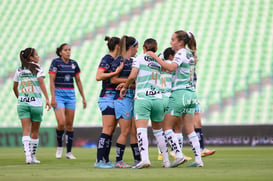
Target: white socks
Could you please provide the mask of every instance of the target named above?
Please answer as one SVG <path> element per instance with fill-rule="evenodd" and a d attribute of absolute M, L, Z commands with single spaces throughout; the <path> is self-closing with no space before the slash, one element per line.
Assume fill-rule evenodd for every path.
<path fill-rule="evenodd" d="M 176 156 L 176 158 L 183 158 L 182 151 L 179 145 L 178 139 L 177 138 L 174 133 L 172 129 L 168 129 L 170 130 L 166 130 L 165 133 L 166 138 L 169 144 L 174 152 Z"/>
<path fill-rule="evenodd" d="M 22 141 L 24 148 L 25 156 L 28 157 L 32 156 L 31 155 L 30 147 L 30 143 L 31 139 L 30 136 L 24 136 L 22 137 Z"/>
<path fill-rule="evenodd" d="M 202 161 L 201 156 L 201 152 L 199 140 L 197 134 L 194 132 L 193 132 L 189 134 L 188 137 L 189 140 L 191 145 L 192 145 L 192 149 L 195 155 L 195 162 L 197 163 L 201 163 Z"/>
<path fill-rule="evenodd" d="M 148 144 L 147 128 L 137 128 L 137 133 L 138 145 L 141 157 L 141 160 L 144 161 L 149 161 Z"/>
<path fill-rule="evenodd" d="M 177 137 L 179 145 L 182 151 L 183 149 L 183 137 L 182 133 L 175 133 L 176 138 Z"/>
<path fill-rule="evenodd" d="M 40 139 L 31 139 L 30 144 L 30 145 L 31 156 L 35 156 L 34 157 L 36 156 L 36 152 L 38 148 L 39 140 Z"/>
<path fill-rule="evenodd" d="M 168 150 L 166 141 L 163 130 L 162 129 L 158 130 L 154 130 L 153 128 L 153 133 L 157 141 L 157 145 L 163 157 L 163 163 L 165 162 L 169 162 L 168 154 Z"/>

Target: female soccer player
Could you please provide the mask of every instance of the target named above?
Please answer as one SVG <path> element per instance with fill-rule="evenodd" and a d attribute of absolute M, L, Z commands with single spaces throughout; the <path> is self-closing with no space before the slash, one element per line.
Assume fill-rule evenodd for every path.
<path fill-rule="evenodd" d="M 128 89 L 128 90 L 124 98 L 119 97 L 119 91 L 118 91 L 114 101 L 115 107 L 115 114 L 119 124 L 121 132 L 117 140 L 116 145 L 116 161 L 115 168 L 127 168 L 132 166 L 126 164 L 123 160 L 123 156 L 125 149 L 126 141 L 131 129 L 131 136 L 130 141 L 133 154 L 135 162 L 136 163 L 140 162 L 140 156 L 138 148 L 133 116 L 133 100 L 135 92 L 135 87 L 133 86 Z M 111 78 L 111 83 L 118 85 L 118 84 L 125 83 L 131 71 L 132 67 L 132 63 L 133 61 L 131 57 L 133 57 L 137 54 L 138 42 L 134 37 L 124 35 L 121 39 L 120 46 L 120 53 L 118 58 L 113 61 L 112 66 L 112 71 L 115 71 L 122 61 L 125 64 L 120 74 L 115 76 Z"/>
<path fill-rule="evenodd" d="M 176 52 L 173 62 L 170 64 L 163 61 L 163 60 L 156 56 L 154 52 L 148 52 L 147 54 L 152 57 L 165 69 L 171 72 L 175 70 L 175 74 L 173 76 L 173 81 L 172 92 L 169 101 L 167 113 L 166 117 L 166 121 L 164 121 L 164 128 L 166 136 L 170 135 L 170 137 L 174 136 L 173 130 L 172 130 L 177 117 L 182 117 L 184 129 L 192 145 L 195 156 L 195 162 L 189 165 L 191 167 L 203 167 L 203 164 L 201 156 L 199 140 L 197 135 L 194 130 L 194 115 L 195 109 L 197 102 L 197 97 L 193 83 L 194 64 L 194 58 L 191 51 L 196 51 L 196 43 L 194 35 L 191 33 L 180 30 L 173 33 L 171 40 L 171 46 Z M 187 44 L 190 50 L 186 49 Z"/>
<path fill-rule="evenodd" d="M 153 59 L 145 54 L 137 56 L 133 63 L 133 68 L 131 73 L 126 83 L 121 90 L 120 96 L 124 96 L 127 89 L 130 84 L 136 79 L 136 92 L 134 106 L 135 115 L 137 131 L 138 142 L 139 148 L 141 155 L 141 162 L 132 168 L 146 168 L 151 166 L 148 151 L 148 141 L 147 132 L 148 122 L 151 118 L 153 132 L 156 139 L 159 147 L 163 156 L 163 167 L 175 167 L 184 162 L 184 159 L 179 148 L 177 139 L 174 137 L 170 139 L 171 145 L 176 152 L 180 152 L 180 157 L 177 158 L 172 165 L 170 165 L 164 134 L 162 128 L 161 122 L 164 116 L 164 108 L 162 98 L 160 83 L 160 74 L 161 68 L 159 64 Z M 148 51 L 155 52 L 157 51 L 157 44 L 156 40 L 150 38 L 145 40 L 143 47 L 144 53 Z"/>
<path fill-rule="evenodd" d="M 71 52 L 71 48 L 66 42 L 56 49 L 56 53 L 59 58 L 54 59 L 51 64 L 49 69 L 50 81 L 51 100 L 51 104 L 54 109 L 55 114 L 57 121 L 57 127 L 56 131 L 57 137 L 57 145 L 56 158 L 61 158 L 63 150 L 62 142 L 63 142 L 64 131 L 66 128 L 66 133 L 65 137 L 66 141 L 66 150 L 67 148 L 66 157 L 68 159 L 77 159 L 72 153 L 72 148 L 74 135 L 73 126 L 76 105 L 76 101 L 73 78 L 75 77 L 76 84 L 80 93 L 82 98 L 83 108 L 85 109 L 87 105 L 86 102 L 80 77 L 80 69 L 77 62 L 74 60 L 70 59 Z"/>
<path fill-rule="evenodd" d="M 97 151 L 97 157 L 96 162 L 94 166 L 97 168 L 111 168 L 115 165 L 109 160 L 109 156 L 112 142 L 112 134 L 113 134 L 117 124 L 115 116 L 114 100 L 114 96 L 116 95 L 115 85 L 110 82 L 110 78 L 114 76 L 119 74 L 123 67 L 123 63 L 113 72 L 111 72 L 111 65 L 114 59 L 118 56 L 120 48 L 119 44 L 121 39 L 117 37 L 112 37 L 106 36 L 104 41 L 107 41 L 107 45 L 109 52 L 102 58 L 97 71 L 96 78 L 97 82 L 102 80 L 102 87 L 99 99 L 98 98 L 98 103 L 102 116 L 102 122 L 103 128 L 98 140 Z"/>
<path fill-rule="evenodd" d="M 39 130 L 43 115 L 42 94 L 43 93 L 46 99 L 46 103 L 45 108 L 50 109 L 51 107 L 45 84 L 43 80 L 45 76 L 43 71 L 39 64 L 39 57 L 37 51 L 33 48 L 27 48 L 21 51 L 20 53 L 21 67 L 17 68 L 15 73 L 14 78 L 13 90 L 15 95 L 18 99 L 18 103 L 17 108 L 19 118 L 21 121 L 23 131 L 23 135 L 22 140 L 24 148 L 25 156 L 25 162 L 28 164 L 38 164 L 41 162 L 36 159 L 36 152 L 38 147 L 39 141 Z"/>
<path fill-rule="evenodd" d="M 161 80 L 162 96 L 164 107 L 164 112 L 168 111 L 167 110 L 168 105 L 169 101 L 169 98 L 171 94 L 172 82 L 172 73 L 162 69 L 161 72 Z M 176 137 L 177 137 L 179 145 L 182 149 L 183 143 L 183 137 L 181 127 L 181 121 L 177 120 L 175 121 L 174 131 Z M 169 47 L 164 50 L 162 57 L 160 56 L 165 62 L 170 63 L 171 63 L 174 58 L 175 54 L 175 51 L 170 47 Z M 170 151 L 170 156 L 176 158 L 176 156 L 173 150 Z M 192 158 L 187 156 L 183 154 L 184 158 L 188 161 L 192 159 Z M 162 155 L 159 150 L 158 160 L 162 160 Z M 178 127 L 180 129 L 175 129 Z M 176 118 L 179 119 L 179 118 L 180 117 Z"/>

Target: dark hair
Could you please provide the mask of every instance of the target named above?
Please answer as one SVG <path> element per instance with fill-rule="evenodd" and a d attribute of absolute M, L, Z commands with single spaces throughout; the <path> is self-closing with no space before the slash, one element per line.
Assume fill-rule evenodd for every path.
<path fill-rule="evenodd" d="M 119 44 L 120 42 L 120 38 L 116 37 L 113 37 L 105 36 L 105 39 L 104 40 L 108 42 L 107 45 L 107 46 L 109 50 L 110 51 L 114 51 L 115 50 L 115 46 Z"/>
<path fill-rule="evenodd" d="M 175 55 L 175 51 L 170 47 L 169 47 L 165 49 L 163 53 L 164 59 L 167 60 L 168 60 L 170 55 L 174 56 Z"/>
<path fill-rule="evenodd" d="M 58 47 L 57 46 L 56 52 L 57 56 L 61 57 L 60 53 L 63 49 L 64 46 L 69 44 L 65 43 L 64 43 L 62 44 Z"/>
<path fill-rule="evenodd" d="M 25 50 L 21 50 L 20 53 L 21 66 L 22 68 L 26 68 L 30 70 L 33 75 L 37 75 L 38 70 L 36 69 L 39 68 L 39 66 L 35 64 L 31 63 L 30 62 L 30 57 L 33 56 L 34 56 L 34 52 L 37 51 L 33 48 L 26 48 Z"/>
<path fill-rule="evenodd" d="M 156 40 L 152 38 L 149 38 L 144 41 L 144 45 L 143 45 L 147 51 L 149 51 L 156 52 L 157 50 L 157 41 Z"/>
<path fill-rule="evenodd" d="M 183 41 L 185 46 L 188 45 L 189 49 L 192 51 L 196 51 L 197 47 L 196 49 L 196 41 L 194 36 L 193 33 L 189 32 L 186 32 L 182 30 L 178 30 L 180 31 L 176 31 L 175 34 L 177 35 L 177 39 L 180 41 Z"/>
<path fill-rule="evenodd" d="M 132 47 L 134 47 L 138 45 L 138 42 L 134 37 L 125 35 L 123 36 L 122 37 L 120 41 L 120 54 L 123 58 L 125 55 L 126 51 L 128 51 L 130 47 L 134 46 Z"/>

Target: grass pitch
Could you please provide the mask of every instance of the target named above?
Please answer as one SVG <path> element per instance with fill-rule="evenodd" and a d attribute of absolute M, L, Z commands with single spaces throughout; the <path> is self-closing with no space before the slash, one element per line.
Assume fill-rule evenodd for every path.
<path fill-rule="evenodd" d="M 19 180 L 34 181 L 45 180 L 49 181 L 54 180 L 62 180 L 66 181 L 71 180 L 91 180 L 96 181 L 100 180 L 113 181 L 111 180 L 126 181 L 134 180 L 137 181 L 171 181 L 175 180 L 192 181 L 233 180 L 245 180 L 249 181 L 260 180 L 268 180 L 272 181 L 273 177 L 273 147 L 213 147 L 217 150 L 214 155 L 203 158 L 205 166 L 202 168 L 187 168 L 186 166 L 192 162 L 188 162 L 176 168 L 161 168 L 161 161 L 157 161 L 157 148 L 152 147 L 150 150 L 150 157 L 153 167 L 145 169 L 100 169 L 94 168 L 94 164 L 96 156 L 96 149 L 73 148 L 73 152 L 77 159 L 75 160 L 69 160 L 65 158 L 59 159 L 55 159 L 55 148 L 38 148 L 37 157 L 42 163 L 38 165 L 28 165 L 24 164 L 24 157 L 23 148 L 0 148 L 0 180 Z M 124 161 L 129 164 L 133 163 L 131 148 L 127 147 L 124 156 Z M 184 153 L 189 156 L 193 156 L 190 147 L 184 147 Z M 111 160 L 115 162 L 115 148 L 111 149 Z"/>

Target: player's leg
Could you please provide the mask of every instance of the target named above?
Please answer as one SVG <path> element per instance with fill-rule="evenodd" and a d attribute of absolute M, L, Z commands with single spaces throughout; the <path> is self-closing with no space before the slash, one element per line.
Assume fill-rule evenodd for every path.
<path fill-rule="evenodd" d="M 115 91 L 111 91 L 109 90 L 105 92 L 106 97 L 99 97 L 98 104 L 99 107 L 102 115 L 102 131 L 100 135 L 99 136 L 97 146 L 97 152 L 96 161 L 94 165 L 97 168 L 113 168 L 114 164 L 109 160 L 109 156 L 112 144 L 112 135 L 114 132 L 116 128 L 117 124 L 115 113 L 114 99 Z"/>
<path fill-rule="evenodd" d="M 138 119 L 137 121 L 136 119 L 137 137 L 138 141 L 138 145 L 141 157 L 141 162 L 139 163 L 135 166 L 132 168 L 146 168 L 150 167 L 151 163 L 150 162 L 148 148 L 149 145 L 148 140 L 147 130 L 148 124 L 149 119 Z"/>
<path fill-rule="evenodd" d="M 177 120 L 177 116 L 174 116 L 170 114 L 172 113 L 168 113 L 166 116 L 166 120 L 164 121 L 164 125 L 163 127 L 165 131 L 164 131 L 166 139 L 167 139 L 168 143 L 171 147 L 172 150 L 174 151 L 176 158 L 172 164 L 171 163 L 171 167 L 176 167 L 182 164 L 186 161 L 184 157 L 183 156 L 181 148 L 180 148 L 178 140 L 173 131 L 173 126 L 176 120 Z"/>
<path fill-rule="evenodd" d="M 152 102 L 152 105 L 151 116 L 153 133 L 155 137 L 157 142 L 157 146 L 159 149 L 162 155 L 163 165 L 161 166 L 166 167 L 170 167 L 170 163 L 168 155 L 168 151 L 167 142 L 163 129 L 162 130 L 164 119 L 164 107 L 161 99 L 157 100 L 153 100 Z"/>
<path fill-rule="evenodd" d="M 116 145 L 116 162 L 114 168 L 130 168 L 131 166 L 127 164 L 123 161 L 123 157 L 126 145 L 126 141 L 130 131 L 131 127 L 131 120 L 129 119 L 120 118 L 118 121 L 120 129 L 120 134 L 117 140 Z"/>
<path fill-rule="evenodd" d="M 30 135 L 29 137 L 31 130 L 31 119 L 29 118 L 23 118 L 22 120 L 21 118 L 21 123 L 23 131 L 22 142 L 24 147 L 25 159 L 25 163 L 27 164 L 31 164 L 32 161 L 31 156 L 30 144 L 31 140 Z"/>
<path fill-rule="evenodd" d="M 137 165 L 141 160 L 140 152 L 138 147 L 137 132 L 136 128 L 135 121 L 134 117 L 132 117 L 131 126 L 130 140 L 130 144 L 133 154 L 134 159 L 134 163 L 133 166 Z"/>
<path fill-rule="evenodd" d="M 201 153 L 200 146 L 199 142 L 198 137 L 194 130 L 194 126 L 193 117 L 195 117 L 191 114 L 184 114 L 183 117 L 183 124 L 185 132 L 187 135 L 190 142 L 192 146 L 192 149 L 194 153 L 195 157 L 195 162 L 193 164 L 189 165 L 190 167 L 203 166 L 203 163 L 201 157 Z"/>
<path fill-rule="evenodd" d="M 31 131 L 31 137 L 30 148 L 32 160 L 32 163 L 37 164 L 41 163 L 39 162 L 41 161 L 37 160 L 36 155 L 38 149 L 39 141 L 39 133 L 40 125 L 42 121 L 43 112 L 43 108 L 42 106 L 40 107 L 32 107 L 31 110 L 31 124 L 32 122 Z"/>
<path fill-rule="evenodd" d="M 57 143 L 56 158 L 62 158 L 63 149 L 63 145 L 65 128 L 65 106 L 64 102 L 65 100 L 61 97 L 63 96 L 55 95 L 56 100 L 57 104 L 57 107 L 54 108 L 54 111 L 57 122 L 56 135 Z"/>
<path fill-rule="evenodd" d="M 22 137 L 22 142 L 24 147 L 25 161 L 26 164 L 31 164 L 31 156 L 30 145 L 31 137 L 30 139 L 31 125 L 31 117 L 30 110 L 28 106 L 18 106 L 17 108 L 18 116 L 21 122 L 23 134 Z"/>
<path fill-rule="evenodd" d="M 192 160 L 192 158 L 188 156 L 186 156 L 183 152 L 183 141 L 182 126 L 182 117 L 177 117 L 177 120 L 175 122 L 173 130 L 174 129 L 175 136 L 177 137 L 179 145 L 181 149 L 183 155 L 186 160 L 188 161 Z M 175 159 L 176 159 L 175 152 L 174 154 L 173 150 L 171 150 L 170 155 L 171 156 Z"/>
<path fill-rule="evenodd" d="M 72 153 L 72 149 L 74 138 L 74 131 L 73 126 L 75 111 L 74 109 L 70 109 L 66 108 L 65 111 L 65 121 L 66 133 L 65 137 L 67 153 L 66 154 L 66 158 L 71 159 L 76 159 L 76 158 Z"/>

